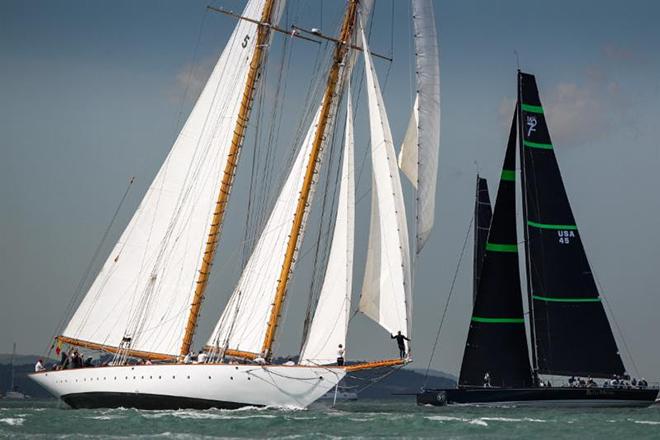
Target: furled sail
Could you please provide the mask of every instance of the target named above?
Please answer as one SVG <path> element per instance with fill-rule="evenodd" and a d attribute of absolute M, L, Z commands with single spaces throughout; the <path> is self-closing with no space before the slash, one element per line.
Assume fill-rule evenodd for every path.
<path fill-rule="evenodd" d="M 519 95 L 519 133 L 523 182 L 524 221 L 526 230 L 528 291 L 538 373 L 547 374 L 610 377 L 624 372 L 624 367 L 582 244 L 560 173 L 534 76 L 520 72 L 518 77 Z"/>
<path fill-rule="evenodd" d="M 521 292 L 516 225 L 515 194 L 516 120 L 514 115 L 499 185 L 494 211 L 481 268 L 481 275 L 464 353 L 459 381 L 459 385 L 482 386 L 485 373 L 489 373 L 492 385 L 500 387 L 523 387 L 532 385 L 532 377 L 527 342 Z"/>
<path fill-rule="evenodd" d="M 417 195 L 416 206 L 416 254 L 421 251 L 431 232 L 434 221 L 435 200 L 440 136 L 440 88 L 439 47 L 432 0 L 413 0 L 412 4 L 416 66 L 416 98 L 409 125 L 399 158 L 399 163 L 402 170 L 415 186 Z"/>
<path fill-rule="evenodd" d="M 482 178 L 477 174 L 475 201 L 474 224 L 474 252 L 473 273 L 473 304 L 476 299 L 479 281 L 481 277 L 481 269 L 486 248 L 486 244 L 492 216 L 492 210 L 488 190 L 487 179 Z"/>
<path fill-rule="evenodd" d="M 64 337 L 95 344 L 116 347 L 130 337 L 130 349 L 154 353 L 173 355 L 179 354 L 199 270 L 223 171 L 228 160 L 228 153 L 243 94 L 241 85 L 245 84 L 256 42 L 257 24 L 240 19 L 180 134 L 130 222 L 124 231 L 88 292 L 63 332 Z M 265 0 L 250 0 L 241 15 L 260 20 Z M 277 22 L 284 1 L 276 3 L 273 22 Z"/>
<path fill-rule="evenodd" d="M 380 88 L 373 65 L 363 28 L 361 32 L 363 43 L 368 96 L 373 176 L 370 230 L 366 266 L 359 306 L 359 310 L 378 323 L 389 332 L 394 333 L 400 331 L 406 335 L 410 334 L 411 292 L 410 254 L 409 250 L 407 226 L 401 186 L 391 132 Z"/>
<path fill-rule="evenodd" d="M 350 88 L 347 98 L 346 122 L 342 171 L 337 211 L 331 247 L 323 283 L 308 336 L 300 357 L 300 363 L 304 365 L 322 365 L 336 362 L 339 344 L 345 346 L 351 300 L 353 268 L 355 209 L 353 121 Z"/>
<path fill-rule="evenodd" d="M 220 350 L 227 349 L 251 353 L 261 352 L 276 289 L 288 241 L 290 230 L 309 157 L 320 113 L 319 107 L 289 174 L 271 212 L 270 216 L 233 292 L 207 344 Z"/>

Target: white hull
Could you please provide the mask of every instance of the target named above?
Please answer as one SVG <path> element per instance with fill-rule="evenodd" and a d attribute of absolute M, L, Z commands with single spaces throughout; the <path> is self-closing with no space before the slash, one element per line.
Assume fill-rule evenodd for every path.
<path fill-rule="evenodd" d="M 236 408 L 244 406 L 267 406 L 305 408 L 335 386 L 345 376 L 345 370 L 335 367 L 276 366 L 213 364 L 164 364 L 156 365 L 115 366 L 31 373 L 30 377 L 54 395 L 76 408 L 107 407 L 135 407 L 147 409 L 204 408 Z"/>

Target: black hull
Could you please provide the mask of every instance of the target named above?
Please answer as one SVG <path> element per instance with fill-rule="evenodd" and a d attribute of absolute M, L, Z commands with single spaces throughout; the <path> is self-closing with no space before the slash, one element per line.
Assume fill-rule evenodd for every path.
<path fill-rule="evenodd" d="M 492 405 L 503 404 L 539 406 L 564 406 L 633 407 L 637 406 L 642 407 L 651 405 L 655 400 L 658 394 L 658 389 L 587 388 L 556 387 L 558 388 L 464 388 L 427 390 L 417 394 L 417 404 L 423 405 L 443 406 L 449 404 Z"/>
<path fill-rule="evenodd" d="M 223 409 L 236 409 L 247 406 L 255 406 L 242 403 L 218 401 L 162 395 L 135 393 L 112 393 L 103 392 L 99 393 L 81 393 L 64 395 L 60 398 L 70 406 L 75 409 L 117 408 L 122 407 L 149 410 L 208 409 L 212 408 Z"/>

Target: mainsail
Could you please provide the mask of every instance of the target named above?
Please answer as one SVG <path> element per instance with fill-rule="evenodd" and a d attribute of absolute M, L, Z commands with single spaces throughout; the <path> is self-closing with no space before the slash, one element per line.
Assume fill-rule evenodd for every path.
<path fill-rule="evenodd" d="M 204 259 L 204 247 L 213 215 L 223 171 L 228 161 L 236 161 L 236 157 L 228 158 L 233 134 L 243 99 L 242 84 L 246 84 L 257 39 L 258 26 L 250 20 L 240 20 L 176 141 L 138 208 L 82 302 L 63 332 L 66 341 L 104 347 L 128 346 L 129 350 L 175 356 L 179 354 L 189 318 L 199 270 Z M 258 22 L 266 5 L 273 3 L 263 0 L 250 0 L 242 15 Z M 283 2 L 278 2 L 271 16 L 273 24 L 279 20 Z"/>
<path fill-rule="evenodd" d="M 582 244 L 581 239 L 565 190 L 549 133 L 534 75 L 518 72 L 519 104 L 518 102 L 520 151 L 522 164 L 524 215 L 526 236 L 528 291 L 530 306 L 535 363 L 539 373 L 548 374 L 605 377 L 624 373 L 624 367 Z"/>
<path fill-rule="evenodd" d="M 337 351 L 340 344 L 345 346 L 351 300 L 353 268 L 355 214 L 355 202 L 353 120 L 350 89 L 347 98 L 346 122 L 342 171 L 337 212 L 329 257 L 323 283 L 307 339 L 300 356 L 300 363 L 304 365 L 321 365 L 335 363 L 337 356 Z"/>
<path fill-rule="evenodd" d="M 481 269 L 486 248 L 486 244 L 492 216 L 492 210 L 488 190 L 487 179 L 482 178 L 477 174 L 475 199 L 474 222 L 474 241 L 473 282 L 473 304 L 476 299 L 479 281 L 481 277 Z"/>
<path fill-rule="evenodd" d="M 359 310 L 378 323 L 390 333 L 400 332 L 410 335 L 411 291 L 411 276 L 407 226 L 400 179 L 396 161 L 391 132 L 380 88 L 373 65 L 363 28 L 361 32 L 364 51 L 365 68 L 368 95 L 373 179 L 370 230 L 366 266 L 359 306 Z"/>
<path fill-rule="evenodd" d="M 471 319 L 458 385 L 482 386 L 485 373 L 489 373 L 492 385 L 504 387 L 523 387 L 532 385 L 532 379 L 525 328 L 519 270 L 515 207 L 515 166 L 516 144 L 516 119 L 514 115 L 512 123 L 492 220 L 485 249 L 485 253 L 481 268 L 481 277 Z"/>
<path fill-rule="evenodd" d="M 435 16 L 432 0 L 412 0 L 416 68 L 416 98 L 409 125 L 399 158 L 400 167 L 416 188 L 416 254 L 421 251 L 429 236 L 434 222 L 435 200 L 440 134 L 440 89 L 439 46 L 435 24 Z"/>

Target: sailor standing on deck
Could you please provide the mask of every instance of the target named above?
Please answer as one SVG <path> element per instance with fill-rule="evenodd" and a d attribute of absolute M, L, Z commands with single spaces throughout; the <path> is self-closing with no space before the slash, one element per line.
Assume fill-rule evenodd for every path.
<path fill-rule="evenodd" d="M 344 364 L 344 355 L 345 351 L 342 344 L 340 344 L 338 345 L 337 356 L 337 366 L 343 366 Z"/>

